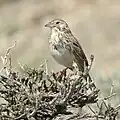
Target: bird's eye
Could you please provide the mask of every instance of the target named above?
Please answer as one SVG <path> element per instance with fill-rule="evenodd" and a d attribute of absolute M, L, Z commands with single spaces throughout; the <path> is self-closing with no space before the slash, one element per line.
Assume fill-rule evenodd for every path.
<path fill-rule="evenodd" d="M 57 24 L 61 23 L 59 22 L 59 21 L 55 23 Z"/>

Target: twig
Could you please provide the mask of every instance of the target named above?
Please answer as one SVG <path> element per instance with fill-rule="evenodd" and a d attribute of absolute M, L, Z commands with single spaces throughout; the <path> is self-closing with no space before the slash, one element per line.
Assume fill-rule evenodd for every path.
<path fill-rule="evenodd" d="M 18 64 L 23 71 L 25 71 L 25 69 L 23 65 L 18 61 Z"/>
<path fill-rule="evenodd" d="M 11 71 L 12 65 L 11 61 L 11 57 L 10 53 L 13 47 L 14 48 L 16 45 L 16 40 L 13 45 L 7 49 L 5 54 L 4 57 L 2 55 L 1 57 L 3 65 L 3 67 L 0 71 L 0 74 L 5 68 L 6 71 L 6 75 L 7 73 L 8 77 Z M 8 66 L 7 67 L 7 65 L 8 65 Z"/>
<path fill-rule="evenodd" d="M 88 108 L 95 114 L 97 113 L 88 105 Z"/>
<path fill-rule="evenodd" d="M 102 98 L 101 97 L 98 101 L 108 100 L 108 99 L 112 98 L 112 97 L 117 95 L 117 93 L 112 93 L 112 94 L 106 97 Z"/>
<path fill-rule="evenodd" d="M 91 61 L 88 69 L 88 73 L 90 71 L 93 63 L 94 57 L 94 55 L 91 55 L 90 59 Z"/>

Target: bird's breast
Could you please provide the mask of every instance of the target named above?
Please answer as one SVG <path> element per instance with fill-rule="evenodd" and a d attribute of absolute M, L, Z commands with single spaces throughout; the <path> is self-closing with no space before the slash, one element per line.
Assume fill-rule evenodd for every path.
<path fill-rule="evenodd" d="M 66 46 L 68 45 L 62 40 L 58 38 L 60 37 L 56 35 L 55 36 L 51 36 L 50 40 L 49 41 L 49 45 L 50 51 L 54 59 L 59 63 L 67 67 L 67 66 L 71 66 L 73 62 L 73 55 L 69 49 L 68 50 Z"/>
<path fill-rule="evenodd" d="M 65 54 L 66 54 L 67 50 L 66 49 L 64 43 L 61 43 L 63 42 L 56 40 L 58 39 L 57 37 L 54 41 L 53 39 L 51 40 L 50 40 L 49 44 L 50 52 L 51 52 L 53 56 L 57 56 L 55 55 L 61 56 Z"/>

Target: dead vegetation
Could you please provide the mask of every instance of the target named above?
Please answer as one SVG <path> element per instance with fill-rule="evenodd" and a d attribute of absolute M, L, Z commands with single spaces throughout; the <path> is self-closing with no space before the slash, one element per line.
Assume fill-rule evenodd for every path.
<path fill-rule="evenodd" d="M 107 102 L 106 101 L 115 95 L 117 93 L 113 93 L 113 89 L 114 85 L 111 86 L 111 88 L 110 95 L 104 98 L 99 98 L 99 94 L 98 94 L 100 90 L 97 88 L 93 80 L 88 76 L 88 72 L 90 71 L 94 57 L 92 55 L 91 59 L 91 63 L 88 69 L 86 69 L 84 73 L 78 74 L 77 70 L 76 69 L 76 73 L 72 72 L 68 72 L 64 70 L 57 73 L 51 72 L 53 73 L 49 73 L 46 60 L 43 64 L 42 63 L 38 69 L 34 68 L 30 68 L 27 66 L 19 64 L 21 68 L 24 72 L 24 74 L 22 74 L 12 69 L 11 50 L 15 47 L 16 43 L 16 41 L 13 46 L 8 48 L 5 53 L 4 57 L 1 57 L 3 64 L 3 66 L 0 72 L 0 82 L 1 86 L 0 91 L 0 97 L 4 99 L 6 101 L 4 104 L 0 104 L 0 120 L 81 120 L 115 120 L 117 119 L 118 111 L 120 108 L 120 104 L 116 107 L 111 106 L 111 104 Z M 77 108 L 81 108 L 86 107 L 91 111 L 89 112 L 81 112 L 79 109 L 79 112 L 73 112 L 73 110 Z M 97 109 L 97 110 L 91 107 L 91 104 L 95 104 Z M 87 80 L 83 79 L 87 77 Z"/>

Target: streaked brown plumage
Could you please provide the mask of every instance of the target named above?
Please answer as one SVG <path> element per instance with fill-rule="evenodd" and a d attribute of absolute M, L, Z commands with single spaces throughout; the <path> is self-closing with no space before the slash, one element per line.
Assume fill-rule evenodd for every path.
<path fill-rule="evenodd" d="M 55 19 L 53 20 L 44 26 L 51 28 L 51 33 L 49 41 L 49 47 L 52 55 L 55 60 L 59 63 L 67 67 L 72 69 L 73 67 L 72 65 L 74 60 L 78 66 L 79 70 L 83 72 L 84 70 L 84 64 L 85 62 L 86 66 L 88 66 L 88 62 L 83 50 L 77 39 L 74 37 L 68 25 L 64 20 L 59 19 Z"/>

